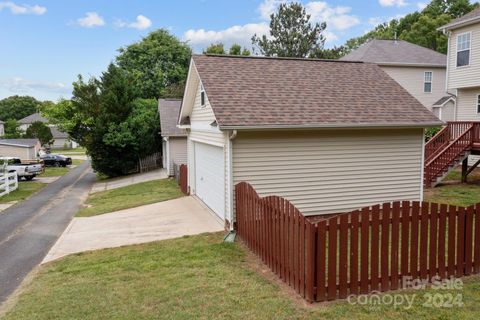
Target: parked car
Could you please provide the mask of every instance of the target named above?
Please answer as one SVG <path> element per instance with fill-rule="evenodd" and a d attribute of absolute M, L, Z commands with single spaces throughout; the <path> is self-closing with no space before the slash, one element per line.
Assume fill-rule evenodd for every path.
<path fill-rule="evenodd" d="M 6 162 L 6 168 L 7 172 L 12 172 L 16 171 L 18 179 L 24 178 L 25 180 L 29 181 L 31 180 L 43 171 L 43 165 L 40 163 L 33 163 L 25 164 L 21 162 L 20 158 L 10 157 L 0 157 L 0 164 Z"/>
<path fill-rule="evenodd" d="M 61 167 L 65 167 L 72 164 L 72 159 L 69 157 L 63 155 L 55 154 L 45 154 L 40 157 L 44 162 L 45 166 Z"/>

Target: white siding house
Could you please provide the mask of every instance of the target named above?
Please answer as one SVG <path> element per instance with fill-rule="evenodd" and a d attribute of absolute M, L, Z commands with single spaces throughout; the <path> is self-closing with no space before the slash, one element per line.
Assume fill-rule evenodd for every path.
<path fill-rule="evenodd" d="M 423 128 L 442 123 L 375 64 L 295 59 L 195 55 L 191 62 L 185 93 L 179 118 L 179 127 L 188 131 L 188 183 L 191 193 L 204 203 L 230 226 L 234 218 L 234 189 L 236 184 L 243 181 L 250 183 L 261 196 L 276 195 L 289 199 L 305 215 L 330 214 L 391 200 L 422 200 Z"/>
<path fill-rule="evenodd" d="M 440 99 L 446 96 L 446 76 L 447 56 L 433 50 L 426 48 L 401 40 L 383 40 L 373 39 L 358 48 L 340 59 L 344 61 L 359 61 L 377 64 L 390 76 L 396 81 L 414 97 L 422 103 L 428 110 L 432 111 L 444 121 L 454 120 L 449 117 L 449 111 L 441 112 L 444 106 L 436 104 Z"/>
<path fill-rule="evenodd" d="M 158 109 L 160 117 L 160 133 L 162 137 L 162 150 L 163 168 L 165 168 L 169 176 L 174 176 L 174 169 L 175 165 L 187 164 L 187 135 L 186 131 L 176 127 L 181 104 L 181 100 L 173 99 L 159 99 Z"/>

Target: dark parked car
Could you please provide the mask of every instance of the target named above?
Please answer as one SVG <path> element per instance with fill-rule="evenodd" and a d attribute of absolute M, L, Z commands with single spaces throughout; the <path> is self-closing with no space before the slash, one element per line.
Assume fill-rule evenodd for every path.
<path fill-rule="evenodd" d="M 60 167 L 65 167 L 72 164 L 72 158 L 61 155 L 55 154 L 46 154 L 42 156 L 41 157 L 41 158 L 44 162 L 45 167 L 46 166 Z"/>

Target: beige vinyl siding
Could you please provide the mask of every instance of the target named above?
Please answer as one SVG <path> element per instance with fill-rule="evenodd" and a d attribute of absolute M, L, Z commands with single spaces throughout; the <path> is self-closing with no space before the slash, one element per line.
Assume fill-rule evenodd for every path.
<path fill-rule="evenodd" d="M 225 183 L 224 187 L 225 195 L 225 217 L 230 220 L 230 197 L 229 193 L 230 175 L 229 156 L 229 152 L 227 144 L 228 140 L 228 132 L 222 132 L 216 127 L 211 125 L 216 119 L 208 99 L 208 92 L 206 92 L 206 105 L 201 107 L 201 100 L 200 96 L 201 84 L 196 71 L 189 80 L 189 85 L 195 84 L 195 91 L 189 91 L 194 93 L 192 98 L 187 97 L 193 104 L 190 115 L 190 130 L 188 134 L 187 148 L 189 175 L 188 173 L 189 185 L 194 195 L 195 181 L 195 173 L 194 169 L 195 163 L 194 143 L 203 143 L 216 146 L 223 148 L 224 160 L 224 179 Z"/>
<path fill-rule="evenodd" d="M 239 133 L 233 144 L 233 176 L 234 184 L 244 181 L 251 183 L 261 196 L 272 195 L 282 196 L 289 200 L 305 215 L 327 214 L 346 211 L 386 201 L 399 200 L 421 200 L 422 141 L 424 132 L 420 129 L 409 130 L 366 130 L 350 131 L 340 130 L 309 132 L 303 132 Z"/>
<path fill-rule="evenodd" d="M 453 89 L 480 86 L 480 23 L 477 24 L 457 29 L 453 31 L 450 37 L 449 46 L 448 69 L 448 89 Z M 471 32 L 471 41 L 470 64 L 469 66 L 460 67 L 456 67 L 457 45 L 457 36 L 466 32 Z"/>
<path fill-rule="evenodd" d="M 187 141 L 186 137 L 169 137 L 169 154 L 170 158 L 169 171 L 169 175 L 174 176 L 174 165 L 178 163 L 178 165 L 187 163 Z"/>
<path fill-rule="evenodd" d="M 34 147 L 27 148 L 27 147 L 10 146 L 0 145 L 0 156 L 3 157 L 16 157 L 18 158 L 27 160 L 36 158 L 35 149 Z"/>
<path fill-rule="evenodd" d="M 381 66 L 381 68 L 427 108 L 431 110 L 432 105 L 445 95 L 446 68 L 404 67 Z M 432 72 L 432 93 L 424 93 L 424 72 Z"/>
<path fill-rule="evenodd" d="M 457 92 L 457 113 L 456 120 L 461 121 L 480 121 L 480 114 L 477 113 L 477 101 L 478 103 L 477 97 L 480 93 L 480 87 L 472 89 L 459 89 Z"/>

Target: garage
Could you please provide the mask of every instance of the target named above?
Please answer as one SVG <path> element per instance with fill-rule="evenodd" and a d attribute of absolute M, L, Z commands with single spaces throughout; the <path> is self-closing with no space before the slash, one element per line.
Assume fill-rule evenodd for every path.
<path fill-rule="evenodd" d="M 225 194 L 224 189 L 225 185 L 224 180 L 224 163 L 223 148 L 202 143 L 195 142 L 194 146 L 195 170 L 195 195 L 201 200 L 213 211 L 221 218 L 225 220 Z"/>

